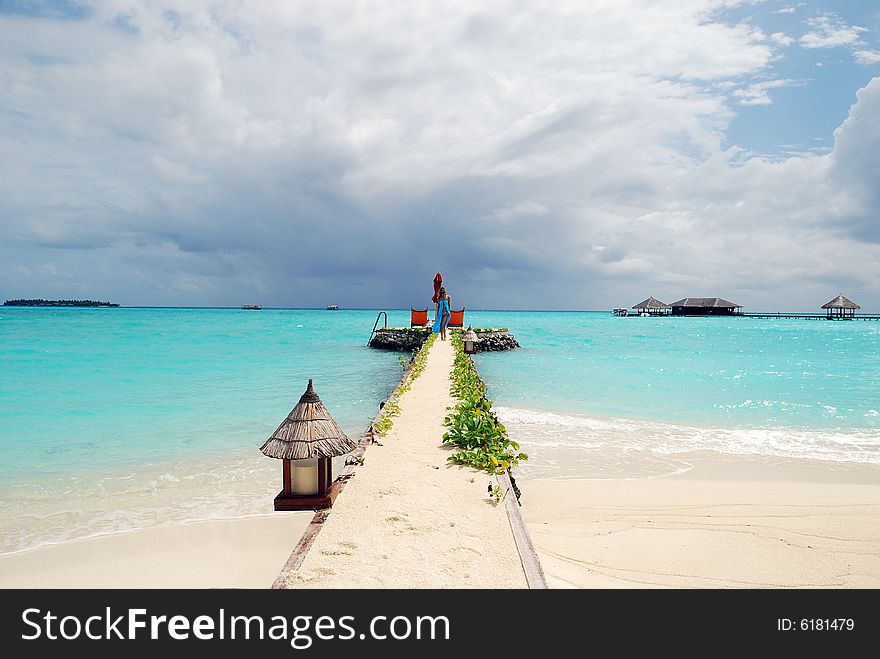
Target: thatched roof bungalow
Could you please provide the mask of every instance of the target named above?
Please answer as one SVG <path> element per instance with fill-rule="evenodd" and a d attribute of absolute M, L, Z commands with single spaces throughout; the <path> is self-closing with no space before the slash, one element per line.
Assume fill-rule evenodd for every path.
<path fill-rule="evenodd" d="M 829 319 L 845 319 L 854 317 L 856 309 L 860 309 L 860 306 L 848 299 L 841 292 L 838 296 L 822 306 L 822 309 L 826 310 L 826 317 Z"/>
<path fill-rule="evenodd" d="M 646 313 L 653 316 L 668 315 L 671 313 L 671 306 L 658 300 L 653 297 L 651 297 L 633 306 L 632 308 L 637 310 L 641 313 Z"/>
<path fill-rule="evenodd" d="M 672 315 L 738 315 L 742 313 L 742 306 L 720 298 L 684 298 L 675 302 L 671 303 L 672 311 Z"/>

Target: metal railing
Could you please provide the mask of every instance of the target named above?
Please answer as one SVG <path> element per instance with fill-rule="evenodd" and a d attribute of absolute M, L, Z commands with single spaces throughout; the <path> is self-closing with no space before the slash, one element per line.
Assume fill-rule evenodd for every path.
<path fill-rule="evenodd" d="M 367 345 L 371 345 L 370 344 L 375 333 L 380 319 L 384 316 L 384 322 L 383 329 L 387 328 L 388 319 L 387 318 L 387 313 L 384 311 L 380 311 L 377 315 L 376 321 L 375 322 L 369 339 Z"/>

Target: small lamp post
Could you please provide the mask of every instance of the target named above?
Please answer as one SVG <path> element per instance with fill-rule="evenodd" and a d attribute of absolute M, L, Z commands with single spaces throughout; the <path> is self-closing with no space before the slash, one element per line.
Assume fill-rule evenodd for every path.
<path fill-rule="evenodd" d="M 283 460 L 283 487 L 274 500 L 274 510 L 297 510 L 329 508 L 338 492 L 332 477 L 332 458 L 349 453 L 358 445 L 342 431 L 322 404 L 309 379 L 307 389 L 291 412 L 260 449 L 263 455 Z"/>
<path fill-rule="evenodd" d="M 463 333 L 462 338 L 465 354 L 474 354 L 476 351 L 475 343 L 479 340 L 476 334 L 469 325 L 467 330 Z"/>

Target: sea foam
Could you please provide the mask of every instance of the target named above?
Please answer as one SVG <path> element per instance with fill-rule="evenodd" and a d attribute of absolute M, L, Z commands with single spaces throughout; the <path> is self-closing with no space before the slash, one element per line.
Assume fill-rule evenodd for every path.
<path fill-rule="evenodd" d="M 675 458 L 698 450 L 730 455 L 765 456 L 843 462 L 880 464 L 880 430 L 865 429 L 841 431 L 745 427 L 735 428 L 691 425 L 646 420 L 591 416 L 574 413 L 567 414 L 495 405 L 495 410 L 512 438 L 521 444 L 522 450 L 539 458 L 522 466 L 529 476 L 554 477 L 553 469 L 546 469 L 546 456 L 563 454 L 569 463 L 561 473 L 557 462 L 555 475 L 573 477 L 578 473 L 585 478 L 616 475 L 625 477 L 644 472 L 655 475 L 677 471 L 683 466 Z M 633 466 L 641 459 L 663 465 L 660 470 Z M 658 460 L 662 455 L 669 460 Z"/>

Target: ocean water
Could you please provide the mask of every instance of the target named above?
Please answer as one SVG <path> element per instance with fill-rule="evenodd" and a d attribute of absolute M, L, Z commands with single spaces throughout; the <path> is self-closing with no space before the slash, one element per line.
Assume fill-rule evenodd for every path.
<path fill-rule="evenodd" d="M 360 436 L 403 372 L 398 355 L 365 347 L 378 311 L 194 309 L 64 309 L 3 307 L 0 316 L 0 554 L 88 536 L 192 519 L 233 517 L 269 512 L 280 485 L 280 463 L 260 455 L 258 448 L 291 409 L 312 377 L 319 395 L 346 432 Z M 585 478 L 654 477 L 687 469 L 691 451 L 878 463 L 880 456 L 880 322 L 842 322 L 733 318 L 618 318 L 609 313 L 502 312 L 467 311 L 466 320 L 474 326 L 509 327 L 523 346 L 521 350 L 477 355 L 476 362 L 503 421 L 531 458 L 521 469 L 524 477 Z M 408 310 L 389 311 L 389 325 L 408 325 Z"/>
<path fill-rule="evenodd" d="M 337 422 L 350 436 L 360 437 L 404 370 L 395 354 L 366 347 L 377 311 L 194 309 L 66 309 L 1 307 L 0 312 L 0 522 L 0 554 L 77 538 L 182 520 L 231 517 L 269 512 L 280 485 L 280 462 L 263 456 L 258 449 L 300 398 L 309 379 Z M 408 311 L 390 312 L 391 324 L 408 322 Z"/>
<path fill-rule="evenodd" d="M 880 463 L 880 322 L 779 319 L 668 317 L 617 317 L 609 313 L 479 312 L 480 324 L 509 327 L 524 347 L 518 351 L 478 354 L 475 360 L 503 422 L 531 457 L 521 470 L 527 477 L 580 478 L 642 478 L 675 473 L 690 468 L 686 454 L 696 451 L 755 456 L 775 456 L 841 462 Z"/>

